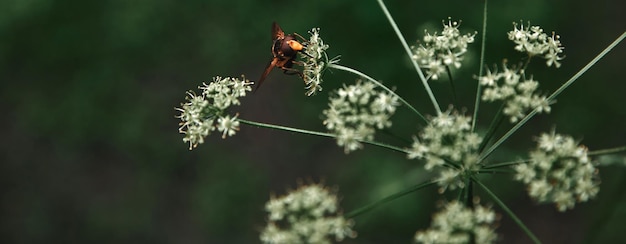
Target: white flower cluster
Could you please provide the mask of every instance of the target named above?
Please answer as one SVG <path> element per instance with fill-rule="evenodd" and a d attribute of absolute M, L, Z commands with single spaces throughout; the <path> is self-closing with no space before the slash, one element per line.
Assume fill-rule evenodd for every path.
<path fill-rule="evenodd" d="M 531 79 L 526 79 L 523 71 L 516 68 L 508 68 L 505 61 L 503 64 L 503 71 L 492 73 L 488 68 L 485 76 L 479 77 L 479 84 L 485 88 L 482 97 L 483 101 L 493 102 L 499 100 L 505 102 L 503 113 L 509 117 L 512 124 L 523 118 L 529 110 L 538 109 L 538 112 L 544 112 L 548 113 L 552 110 L 546 96 L 542 96 L 535 94 L 539 85 L 538 81 Z"/>
<path fill-rule="evenodd" d="M 458 29 L 460 23 L 449 18 L 447 23 L 443 23 L 444 28 L 440 35 L 436 32 L 432 35 L 425 30 L 425 35 L 423 38 L 423 43 L 419 44 L 419 46 L 412 46 L 413 52 L 412 58 L 419 62 L 420 67 L 426 70 L 427 78 L 435 80 L 439 79 L 440 75 L 446 72 L 446 66 L 448 67 L 452 65 L 457 69 L 461 67 L 461 63 L 463 56 L 467 51 L 468 44 L 474 42 L 474 37 L 477 33 L 461 35 Z"/>
<path fill-rule="evenodd" d="M 327 129 L 337 135 L 337 144 L 344 147 L 345 154 L 362 147 L 361 141 L 368 140 L 373 140 L 375 129 L 383 129 L 391 126 L 390 118 L 394 113 L 399 104 L 397 95 L 392 94 L 375 90 L 375 85 L 370 82 L 362 82 L 359 80 L 355 85 L 345 86 L 337 90 L 335 96 L 330 98 L 329 108 L 323 111 L 326 118 L 323 123 L 325 124 Z"/>
<path fill-rule="evenodd" d="M 563 59 L 563 56 L 558 56 L 563 52 L 564 46 L 563 48 L 559 39 L 560 37 L 553 32 L 551 36 L 549 36 L 543 32 L 543 29 L 538 26 L 530 26 L 530 23 L 525 27 L 521 21 L 519 30 L 517 23 L 513 23 L 515 29 L 509 32 L 508 33 L 508 38 L 516 44 L 515 49 L 520 52 L 526 52 L 531 57 L 541 55 L 546 61 L 546 65 L 549 67 L 553 65 L 558 69 L 562 63 L 558 62 Z"/>
<path fill-rule="evenodd" d="M 489 208 L 477 206 L 473 209 L 465 207 L 461 203 L 454 201 L 445 205 L 443 210 L 434 215 L 430 229 L 422 231 L 418 231 L 415 236 L 415 241 L 418 243 L 432 244 L 439 243 L 493 243 L 497 240 L 497 234 L 493 231 L 497 217 L 495 213 Z"/>
<path fill-rule="evenodd" d="M 217 130 L 222 132 L 222 138 L 229 136 L 233 136 L 239 128 L 238 115 L 232 116 L 226 114 L 226 110 L 232 105 L 240 105 L 239 97 L 245 96 L 247 91 L 251 91 L 252 82 L 242 77 L 241 79 L 228 77 L 224 78 L 218 76 L 213 78 L 213 82 L 208 84 L 204 83 L 198 88 L 202 91 L 200 95 L 196 95 L 193 91 L 188 91 L 185 99 L 187 102 L 181 104 L 181 108 L 175 108 L 181 113 L 176 117 L 181 119 L 179 132 L 185 134 L 183 141 L 189 143 L 191 150 L 204 142 L 204 138 L 209 135 L 211 131 Z"/>
<path fill-rule="evenodd" d="M 407 156 L 410 159 L 418 158 L 426 160 L 425 169 L 431 171 L 436 168 L 440 171 L 439 179 L 440 192 L 444 192 L 449 187 L 452 191 L 457 187 L 464 188 L 464 183 L 463 178 L 468 171 L 477 171 L 479 168 L 477 151 L 483 139 L 477 133 L 471 132 L 471 117 L 454 114 L 448 112 L 431 119 L 430 123 L 425 127 L 419 137 L 415 138 Z"/>
<path fill-rule="evenodd" d="M 307 89 L 306 95 L 309 96 L 313 95 L 317 92 L 322 90 L 321 84 L 322 82 L 322 76 L 328 64 L 338 62 L 338 59 L 329 60 L 325 51 L 328 47 L 319 36 L 319 28 L 314 28 L 309 31 L 310 38 L 306 44 L 304 65 L 303 73 L 303 77 L 305 84 L 305 89 Z"/>
<path fill-rule="evenodd" d="M 314 184 L 301 187 L 285 196 L 278 198 L 272 198 L 266 205 L 265 209 L 269 214 L 268 219 L 269 223 L 262 232 L 260 238 L 263 243 L 280 244 L 317 243 L 332 243 L 330 238 L 334 236 L 334 241 L 341 241 L 347 237 L 352 238 L 356 237 L 356 233 L 351 228 L 353 225 L 353 221 L 347 220 L 340 214 L 338 204 L 337 196 L 330 193 L 329 190 L 318 184 Z"/>
<path fill-rule="evenodd" d="M 551 134 L 543 133 L 538 140 L 538 146 L 536 150 L 530 153 L 530 162 L 526 164 L 521 164 L 514 166 L 516 172 L 515 179 L 524 183 L 528 186 L 528 192 L 530 196 L 540 202 L 554 202 L 560 212 L 569 209 L 573 209 L 576 201 L 584 202 L 595 197 L 599 190 L 599 183 L 597 177 L 598 171 L 587 156 L 587 148 L 579 145 L 572 137 L 558 134 L 552 132 Z"/>

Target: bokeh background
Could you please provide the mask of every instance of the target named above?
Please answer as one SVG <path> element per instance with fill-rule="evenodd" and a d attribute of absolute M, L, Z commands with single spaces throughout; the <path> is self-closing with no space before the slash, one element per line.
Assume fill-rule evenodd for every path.
<path fill-rule="evenodd" d="M 0 243 L 257 243 L 260 230 L 265 226 L 264 204 L 272 193 L 281 194 L 298 186 L 298 182 L 323 182 L 338 189 L 346 212 L 428 179 L 418 161 L 407 161 L 404 155 L 370 146 L 348 155 L 330 139 L 302 135 L 242 125 L 236 136 L 223 140 L 216 133 L 192 152 L 182 140 L 174 110 L 183 100 L 185 92 L 216 76 L 241 76 L 257 80 L 270 58 L 270 25 L 276 20 L 286 32 L 306 33 L 310 28 L 320 27 L 330 55 L 342 55 L 342 64 L 358 69 L 387 83 L 425 114 L 434 112 L 401 46 L 376 1 L 347 0 L 293 1 L 227 1 L 119 0 L 97 1 L 63 0 L 8 0 L 0 2 L 0 108 L 4 111 L 0 123 L 0 190 Z M 567 57 L 561 69 L 548 69 L 537 59 L 526 74 L 533 74 L 547 94 L 557 88 L 626 29 L 625 2 L 617 0 L 581 1 L 531 1 L 490 2 L 486 63 L 499 65 L 504 57 L 514 63 L 522 57 L 505 37 L 513 21 L 525 20 L 561 35 Z M 551 114 L 537 116 L 493 156 L 493 160 L 521 158 L 533 144 L 533 136 L 552 129 L 575 136 L 592 150 L 626 145 L 626 122 L 624 64 L 626 45 L 622 43 L 560 96 Z M 485 177 L 487 183 L 545 243 L 604 243 L 625 238 L 626 200 L 624 167 L 601 167 L 602 186 L 598 198 L 563 214 L 550 205 L 538 205 L 527 198 L 523 187 L 504 175 Z M 322 131 L 321 112 L 326 106 L 329 92 L 357 78 L 340 70 L 325 76 L 324 92 L 314 97 L 306 97 L 298 76 L 285 76 L 274 70 L 260 91 L 245 98 L 242 106 L 233 109 L 245 119 Z M 359 238 L 346 243 L 410 243 L 416 230 L 426 228 L 436 204 L 443 199 L 432 187 L 407 196 L 355 218 Z M 462 20 L 462 33 L 481 29 L 483 4 L 479 1 L 386 1 L 389 9 L 410 43 L 421 37 L 425 28 L 436 30 L 448 16 Z M 472 78 L 478 71 L 480 33 L 461 71 L 457 71 L 460 104 L 471 114 L 476 81 Z M 402 109 L 394 117 L 393 132 L 408 139 L 418 131 L 415 116 Z M 526 243 L 531 242 L 505 214 L 498 229 L 504 243 Z M 446 105 L 452 101 L 447 83 L 432 83 L 437 98 Z M 479 122 L 484 130 L 495 107 L 484 105 Z M 481 190 L 476 190 L 484 203 L 493 203 Z M 408 146 L 403 141 L 389 141 L 400 146 Z"/>

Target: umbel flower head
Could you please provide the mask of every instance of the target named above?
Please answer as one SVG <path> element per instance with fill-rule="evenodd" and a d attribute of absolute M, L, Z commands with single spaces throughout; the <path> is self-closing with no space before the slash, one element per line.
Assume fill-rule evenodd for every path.
<path fill-rule="evenodd" d="M 478 205 L 473 209 L 466 207 L 457 201 L 453 201 L 446 204 L 441 211 L 434 215 L 433 220 L 429 229 L 417 232 L 414 239 L 418 243 L 425 243 L 429 244 L 442 243 L 495 243 L 498 235 L 494 232 L 497 216 L 494 211 L 489 208 Z"/>
<path fill-rule="evenodd" d="M 213 82 L 199 86 L 201 92 L 198 96 L 194 91 L 187 91 L 186 102 L 181 104 L 181 108 L 175 108 L 181 113 L 176 117 L 181 119 L 179 130 L 180 133 L 185 134 L 183 141 L 189 143 L 189 149 L 191 150 L 204 142 L 204 138 L 216 129 L 222 133 L 222 138 L 229 136 L 233 136 L 239 128 L 238 114 L 233 116 L 226 114 L 226 110 L 231 106 L 240 104 L 239 98 L 245 96 L 247 91 L 251 91 L 252 82 L 242 77 L 241 79 L 228 77 L 224 78 L 218 76 L 213 78 Z"/>
<path fill-rule="evenodd" d="M 412 46 L 413 52 L 412 58 L 419 62 L 420 67 L 426 70 L 427 78 L 435 80 L 439 79 L 440 75 L 446 72 L 446 67 L 454 66 L 457 69 L 461 67 L 461 63 L 463 56 L 467 51 L 468 44 L 474 42 L 474 37 L 476 33 L 461 35 L 458 29 L 461 22 L 453 21 L 448 17 L 448 21 L 443 23 L 444 28 L 441 34 L 436 33 L 430 34 L 425 29 L 425 35 L 422 42 L 417 46 Z"/>
<path fill-rule="evenodd" d="M 344 219 L 339 209 L 337 196 L 333 194 L 326 188 L 319 184 L 303 186 L 285 196 L 277 198 L 273 197 L 266 205 L 265 208 L 268 213 L 268 224 L 261 234 L 260 238 L 263 243 L 280 244 L 315 243 L 332 243 L 332 238 L 336 241 L 341 241 L 347 237 L 352 238 L 356 237 L 356 232 L 352 231 L 353 221 Z"/>
<path fill-rule="evenodd" d="M 337 144 L 344 147 L 345 154 L 362 147 L 361 141 L 368 140 L 373 140 L 376 129 L 382 129 L 390 127 L 391 123 L 390 119 L 399 104 L 397 96 L 390 93 L 377 91 L 374 84 L 370 82 L 362 82 L 359 79 L 355 85 L 345 86 L 337 90 L 334 96 L 331 96 L 328 109 L 324 110 L 323 113 L 326 118 L 324 122 L 328 130 L 337 136 Z"/>
<path fill-rule="evenodd" d="M 564 56 L 560 56 L 564 48 L 561 44 L 559 35 L 557 35 L 553 32 L 551 36 L 544 33 L 542 28 L 538 26 L 530 26 L 530 22 L 525 26 L 520 20 L 519 30 L 517 23 L 513 23 L 515 29 L 509 32 L 508 33 L 508 38 L 516 44 L 515 49 L 520 52 L 526 52 L 531 57 L 536 56 L 540 56 L 546 59 L 546 65 L 549 67 L 553 65 L 557 68 L 562 64 L 558 61 L 563 60 Z"/>
<path fill-rule="evenodd" d="M 490 102 L 497 101 L 502 101 L 506 104 L 502 112 L 509 117 L 511 123 L 514 123 L 523 118 L 530 110 L 537 109 L 539 113 L 544 112 L 549 113 L 551 110 L 550 103 L 545 96 L 536 95 L 539 82 L 531 77 L 527 79 L 523 70 L 512 67 L 508 67 L 505 61 L 501 72 L 487 70 L 484 76 L 479 77 L 479 84 L 485 88 L 481 100 Z"/>
<path fill-rule="evenodd" d="M 530 153 L 530 161 L 525 164 L 521 164 L 514 166 L 516 172 L 515 179 L 521 181 L 527 185 L 529 196 L 540 202 L 551 202 L 555 203 L 558 210 L 563 211 L 573 208 L 576 201 L 584 202 L 595 197 L 599 190 L 598 171 L 587 156 L 587 148 L 579 145 L 572 137 L 564 135 L 557 134 L 553 131 L 552 133 L 543 133 L 538 139 L 538 144 L 536 149 Z"/>
<path fill-rule="evenodd" d="M 415 137 L 412 145 L 407 156 L 410 159 L 424 159 L 426 162 L 425 169 L 431 171 L 437 170 L 440 174 L 437 179 L 440 186 L 440 192 L 444 192 L 448 187 L 453 191 L 456 187 L 465 188 L 463 177 L 467 177 L 468 173 L 478 171 L 479 167 L 478 162 L 478 155 L 477 151 L 482 141 L 482 137 L 471 131 L 471 118 L 449 111 L 431 119 L 429 123 L 423 130 L 419 137 Z"/>
<path fill-rule="evenodd" d="M 304 50 L 305 56 L 304 60 L 303 77 L 305 84 L 305 89 L 307 89 L 306 95 L 309 96 L 313 95 L 322 90 L 322 75 L 327 68 L 328 64 L 335 63 L 339 61 L 338 57 L 329 60 L 325 50 L 329 48 L 329 46 L 325 44 L 319 35 L 319 28 L 314 28 L 309 31 L 310 38 L 306 44 L 306 49 Z"/>

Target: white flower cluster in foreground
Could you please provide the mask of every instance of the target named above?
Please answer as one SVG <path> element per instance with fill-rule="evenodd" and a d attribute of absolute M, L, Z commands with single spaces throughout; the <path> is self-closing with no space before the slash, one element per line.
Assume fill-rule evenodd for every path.
<path fill-rule="evenodd" d="M 471 118 L 451 112 L 447 112 L 431 119 L 418 138 L 416 136 L 407 156 L 410 159 L 417 158 L 426 160 L 425 169 L 430 171 L 435 170 L 440 172 L 439 178 L 440 192 L 444 192 L 449 187 L 452 191 L 458 187 L 462 188 L 465 186 L 463 178 L 467 177 L 466 173 L 479 170 L 477 151 L 483 139 L 477 133 L 471 132 Z"/>
<path fill-rule="evenodd" d="M 482 243 L 495 243 L 498 235 L 494 232 L 494 228 L 497 217 L 495 213 L 489 208 L 477 206 L 473 209 L 465 207 L 461 203 L 454 201 L 445 205 L 444 209 L 434 215 L 433 220 L 429 229 L 422 231 L 418 231 L 415 236 L 415 241 L 418 243 L 432 244 L 439 243 Z"/>
<path fill-rule="evenodd" d="M 576 201 L 584 202 L 595 197 L 599 190 L 598 171 L 587 156 L 587 148 L 579 145 L 572 137 L 553 133 L 543 133 L 539 138 L 537 149 L 530 153 L 530 162 L 514 166 L 516 173 L 515 179 L 524 182 L 528 187 L 528 192 L 530 196 L 540 202 L 554 202 L 559 211 L 563 211 L 573 208 Z"/>
<path fill-rule="evenodd" d="M 538 26 L 532 26 L 528 23 L 526 27 L 524 25 L 521 21 L 519 29 L 517 23 L 513 23 L 515 29 L 509 32 L 508 33 L 508 38 L 516 44 L 515 49 L 520 52 L 526 52 L 529 57 L 538 56 L 542 56 L 546 61 L 546 65 L 549 67 L 553 65 L 558 69 L 562 63 L 558 62 L 563 59 L 563 56 L 558 56 L 563 52 L 564 46 L 563 48 L 559 39 L 560 37 L 553 32 L 551 37 L 544 33 L 542 28 Z"/>
<path fill-rule="evenodd" d="M 440 76 L 446 72 L 446 67 L 454 66 L 457 69 L 461 67 L 461 63 L 463 56 L 467 51 L 468 44 L 474 42 L 474 37 L 476 33 L 461 35 L 458 29 L 460 23 L 449 18 L 447 23 L 443 23 L 444 30 L 440 33 L 429 34 L 425 29 L 425 35 L 422 43 L 417 46 L 412 46 L 413 54 L 412 58 L 416 60 L 421 68 L 426 70 L 427 75 L 427 79 L 437 80 Z"/>
<path fill-rule="evenodd" d="M 346 238 L 352 238 L 356 237 L 356 232 L 352 231 L 353 221 L 345 219 L 341 214 L 339 209 L 337 196 L 329 192 L 329 190 L 318 184 L 309 185 L 303 186 L 287 195 L 277 198 L 273 198 L 266 204 L 265 209 L 269 214 L 268 219 L 269 223 L 261 234 L 260 238 L 263 243 L 280 244 L 319 243 L 332 243 L 332 240 L 337 241 L 341 241 Z"/>
<path fill-rule="evenodd" d="M 344 86 L 336 91 L 335 95 L 330 98 L 329 108 L 323 111 L 326 118 L 324 122 L 328 130 L 337 135 L 337 144 L 344 147 L 345 154 L 362 147 L 361 141 L 368 140 L 373 140 L 376 129 L 383 129 L 391 126 L 391 122 L 390 118 L 394 113 L 399 104 L 397 96 L 393 94 L 376 90 L 376 85 L 370 82 L 357 81 L 356 85 Z"/>
<path fill-rule="evenodd" d="M 537 89 L 539 85 L 538 81 L 531 78 L 527 79 L 523 70 L 507 67 L 507 63 L 503 63 L 503 71 L 492 73 L 488 68 L 484 76 L 479 77 L 479 84 L 485 88 L 481 100 L 490 102 L 497 101 L 502 101 L 506 104 L 502 112 L 509 117 L 511 123 L 515 123 L 524 117 L 530 111 L 537 108 L 538 112 L 544 112 L 548 113 L 552 110 L 546 96 L 541 96 L 537 94 Z"/>
<path fill-rule="evenodd" d="M 319 28 L 314 28 L 309 31 L 310 37 L 306 45 L 303 69 L 303 77 L 305 84 L 305 89 L 307 89 L 306 95 L 309 96 L 313 95 L 322 90 L 322 76 L 327 67 L 328 64 L 338 62 L 338 58 L 331 60 L 329 60 L 325 51 L 330 47 L 325 44 L 319 35 Z"/>
<path fill-rule="evenodd" d="M 237 121 L 237 114 L 233 116 L 226 114 L 226 110 L 231 106 L 240 104 L 239 98 L 245 96 L 247 91 L 251 91 L 252 82 L 242 77 L 241 79 L 228 77 L 224 78 L 216 76 L 210 84 L 203 83 L 199 88 L 202 93 L 198 95 L 191 91 L 187 91 L 186 102 L 181 104 L 181 108 L 175 108 L 181 113 L 176 117 L 181 119 L 179 132 L 185 134 L 183 141 L 189 143 L 190 150 L 203 143 L 205 137 L 215 130 L 222 132 L 222 138 L 229 136 L 233 136 L 239 128 L 239 121 Z"/>

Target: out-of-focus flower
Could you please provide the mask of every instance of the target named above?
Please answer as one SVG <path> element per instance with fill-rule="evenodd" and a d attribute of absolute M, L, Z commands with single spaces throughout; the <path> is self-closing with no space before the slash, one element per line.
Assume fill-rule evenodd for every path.
<path fill-rule="evenodd" d="M 204 138 L 209 135 L 211 131 L 217 130 L 222 132 L 222 138 L 229 136 L 233 136 L 239 128 L 238 114 L 232 117 L 228 115 L 226 110 L 231 106 L 240 104 L 239 98 L 245 96 L 247 92 L 251 91 L 251 86 L 253 83 L 243 77 L 241 79 L 228 77 L 224 78 L 218 76 L 213 78 L 213 82 L 199 86 L 202 94 L 198 95 L 192 91 L 187 91 L 186 102 L 181 104 L 181 108 L 175 108 L 181 113 L 176 117 L 181 120 L 180 125 L 179 132 L 186 135 L 182 140 L 189 143 L 189 149 L 191 150 L 204 142 Z"/>

